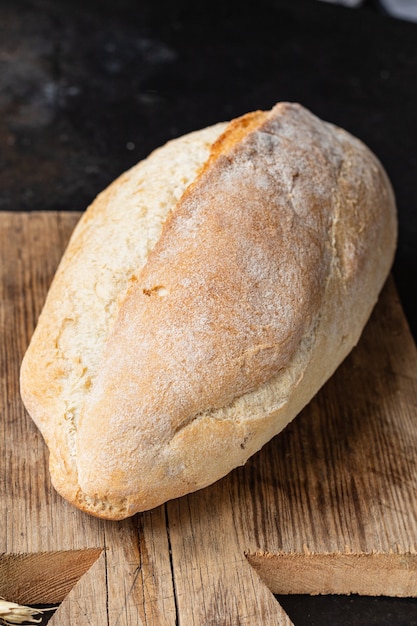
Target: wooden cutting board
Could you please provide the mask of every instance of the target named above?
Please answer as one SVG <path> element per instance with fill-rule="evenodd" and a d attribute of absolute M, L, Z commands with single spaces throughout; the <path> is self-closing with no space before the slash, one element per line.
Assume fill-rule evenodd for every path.
<path fill-rule="evenodd" d="M 354 593 L 370 595 L 417 596 L 417 360 L 414 346 L 391 278 L 357 347 L 306 409 L 288 427 L 245 465 L 209 488 L 121 522 L 108 522 L 85 515 L 61 499 L 50 485 L 47 466 L 47 452 L 40 435 L 23 408 L 19 395 L 19 366 L 56 267 L 78 215 L 65 213 L 0 214 L 1 441 L 0 462 L 0 595 L 21 603 L 62 603 L 48 624 L 57 625 L 131 626 L 136 625 L 288 625 L 292 623 L 271 593 Z"/>

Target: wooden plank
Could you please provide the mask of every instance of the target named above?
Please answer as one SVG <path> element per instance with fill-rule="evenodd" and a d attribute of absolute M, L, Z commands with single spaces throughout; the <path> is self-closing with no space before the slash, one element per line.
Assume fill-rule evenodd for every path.
<path fill-rule="evenodd" d="M 291 620 L 284 614 L 278 614 L 275 600 L 266 587 L 259 584 L 258 578 L 246 559 L 244 548 L 253 528 L 239 528 L 242 520 L 241 513 L 247 504 L 234 498 L 229 477 L 212 486 L 186 497 L 167 503 L 168 522 L 178 609 L 184 625 L 191 626 L 228 624 L 233 625 L 250 626 L 254 624 L 291 625 Z"/>
<path fill-rule="evenodd" d="M 87 549 L 61 550 L 51 552 L 18 553 L 3 554 L 0 563 L 0 571 L 6 581 L 2 587 L 2 597 L 18 597 L 20 604 L 56 604 L 62 602 L 78 581 L 90 568 L 100 556 L 102 549 L 98 548 L 91 548 Z"/>
<path fill-rule="evenodd" d="M 94 560 L 86 561 L 73 579 L 68 573 L 68 560 L 73 554 L 100 555 L 104 546 L 103 526 L 98 520 L 85 524 L 83 516 L 61 500 L 51 486 L 47 465 L 48 459 L 42 438 L 23 409 L 19 395 L 19 365 L 39 314 L 47 290 L 67 239 L 77 219 L 76 215 L 65 215 L 41 213 L 27 214 L 4 214 L 0 215 L 0 280 L 1 376 L 0 409 L 2 418 L 0 492 L 0 515 L 3 522 L 0 537 L 0 553 L 5 554 L 0 560 L 0 595 L 21 603 L 57 603 Z M 86 596 L 95 596 L 96 606 L 106 609 L 106 575 L 103 556 L 99 556 L 95 569 L 95 586 L 85 577 L 82 584 Z M 20 577 L 11 575 L 10 557 L 17 554 L 15 569 L 27 565 Z M 46 563 L 58 554 L 61 558 L 61 574 L 58 566 L 48 570 Z M 38 584 L 40 573 L 44 581 L 41 589 Z M 22 555 L 31 556 L 24 560 Z"/>
<path fill-rule="evenodd" d="M 50 621 L 51 626 L 65 624 L 127 625 L 260 624 L 290 625 L 290 621 L 261 579 L 276 593 L 357 593 L 417 597 L 417 422 L 413 417 L 417 403 L 417 355 L 393 283 L 389 281 L 359 344 L 313 401 L 290 425 L 243 466 L 211 487 L 122 522 L 106 522 L 86 515 L 67 504 L 52 490 L 47 469 L 47 454 L 42 439 L 21 405 L 18 383 L 19 365 L 58 261 L 78 215 L 49 213 L 19 214 L 4 213 L 0 215 L 0 346 L 1 350 L 0 405 L 1 420 L 0 483 L 0 516 L 3 521 L 0 544 L 0 594 L 18 602 L 60 602 L 70 586 L 79 579 Z M 55 561 L 48 569 L 48 555 Z"/>
<path fill-rule="evenodd" d="M 260 458 L 251 460 L 241 471 L 243 484 L 250 482 L 260 495 L 261 509 L 253 510 L 253 526 L 259 529 L 257 539 L 249 549 L 249 559 L 275 593 L 357 593 L 368 595 L 417 596 L 417 421 L 414 416 L 417 403 L 417 354 L 393 283 L 390 279 L 357 347 L 319 394 L 282 435 L 263 450 Z M 296 562 L 296 576 L 291 576 Z M 278 555 L 271 561 L 270 554 Z"/>

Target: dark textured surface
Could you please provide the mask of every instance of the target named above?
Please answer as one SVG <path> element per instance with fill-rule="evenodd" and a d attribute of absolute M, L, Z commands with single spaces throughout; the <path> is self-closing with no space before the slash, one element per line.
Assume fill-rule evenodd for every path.
<path fill-rule="evenodd" d="M 385 597 L 375 598 L 352 595 L 353 596 L 305 596 L 296 595 L 284 597 L 279 595 L 278 599 L 296 626 L 417 626 L 417 603 L 416 599 L 400 598 L 391 598 Z"/>
<path fill-rule="evenodd" d="M 415 182 L 417 175 L 417 123 L 417 24 L 388 17 L 366 7 L 354 10 L 310 0 L 279 0 L 253 4 L 170 2 L 103 1 L 3 0 L 0 4 L 0 210 L 24 210 L 43 209 L 82 210 L 113 178 L 166 140 L 185 132 L 259 108 L 270 108 L 277 100 L 297 100 L 325 119 L 341 125 L 364 140 L 382 160 L 393 182 L 398 201 L 400 220 L 400 241 L 394 270 L 398 288 L 415 337 L 417 332 L 417 310 L 413 295 L 417 262 L 417 217 L 415 207 Z"/>
<path fill-rule="evenodd" d="M 394 185 L 399 209 L 400 233 L 394 275 L 412 331 L 417 337 L 417 308 L 414 301 L 417 266 L 417 217 L 415 188 L 417 176 L 417 25 L 379 14 L 370 5 L 355 11 L 310 0 L 287 0 L 251 3 L 186 2 L 111 0 L 0 0 L 0 210 L 82 210 L 112 179 L 167 140 L 191 130 L 259 108 L 269 108 L 279 100 L 299 101 L 325 120 L 339 124 L 365 141 L 382 160 Z M 296 625 L 357 624 L 417 625 L 417 601 L 386 599 L 311 599 L 289 598 L 287 608 Z M 297 607 L 308 602 L 309 610 L 296 611 Z"/>

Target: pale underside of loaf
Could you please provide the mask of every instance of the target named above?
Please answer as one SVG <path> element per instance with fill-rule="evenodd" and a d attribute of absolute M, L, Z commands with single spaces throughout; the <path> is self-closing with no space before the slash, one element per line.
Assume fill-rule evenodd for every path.
<path fill-rule="evenodd" d="M 245 461 L 288 424 L 322 386 L 358 340 L 392 264 L 396 240 L 395 200 L 381 164 L 361 142 L 342 130 L 320 120 L 299 105 L 280 103 L 268 113 L 258 112 L 226 124 L 220 124 L 171 141 L 122 176 L 94 200 L 76 228 L 56 274 L 21 369 L 22 399 L 49 446 L 51 476 L 56 489 L 79 508 L 104 518 L 119 519 L 209 485 Z"/>

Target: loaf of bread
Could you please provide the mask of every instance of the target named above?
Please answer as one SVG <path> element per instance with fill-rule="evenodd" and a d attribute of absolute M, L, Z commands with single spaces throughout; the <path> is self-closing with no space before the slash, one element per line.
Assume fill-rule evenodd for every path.
<path fill-rule="evenodd" d="M 59 493 L 78 508 L 102 518 L 121 519 L 209 485 L 243 463 L 289 423 L 311 399 L 356 344 L 391 268 L 396 245 L 397 229 L 395 202 L 391 185 L 379 161 L 365 145 L 345 131 L 319 119 L 299 104 L 279 103 L 269 112 L 260 111 L 171 140 L 110 185 L 89 207 L 77 225 L 53 281 L 21 369 L 22 400 L 49 447 L 52 482 Z"/>

